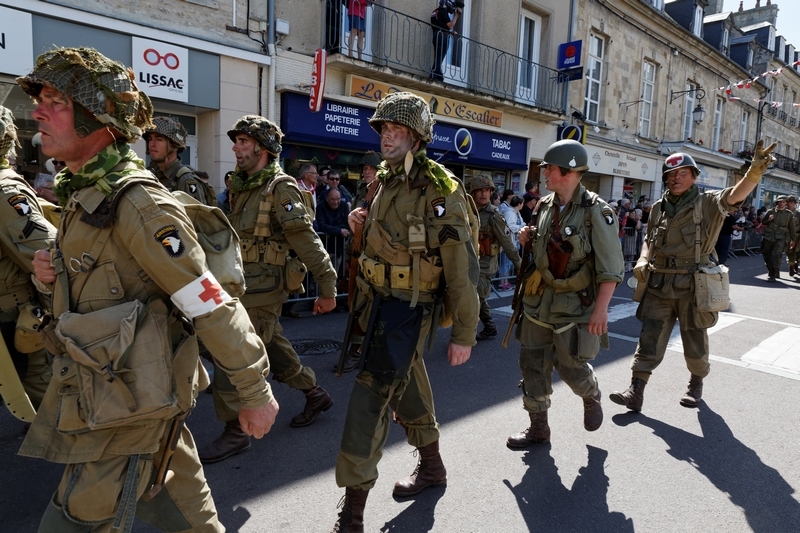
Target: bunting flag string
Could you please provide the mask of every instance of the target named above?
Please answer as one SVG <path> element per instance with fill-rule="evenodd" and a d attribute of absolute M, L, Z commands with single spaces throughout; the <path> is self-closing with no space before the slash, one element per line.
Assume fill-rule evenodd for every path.
<path fill-rule="evenodd" d="M 765 72 L 750 79 L 744 80 L 721 87 L 716 89 L 725 93 L 729 101 L 740 101 L 742 98 L 732 95 L 733 89 L 750 89 L 753 83 L 759 79 L 769 76 L 780 76 L 784 70 L 782 66 L 781 68 L 776 69 Z M 782 106 L 784 102 L 764 100 L 760 99 L 752 99 L 757 104 L 768 102 L 772 108 L 778 108 Z M 800 66 L 800 59 L 791 64 L 792 68 Z M 792 103 L 792 107 L 800 107 L 800 103 Z"/>

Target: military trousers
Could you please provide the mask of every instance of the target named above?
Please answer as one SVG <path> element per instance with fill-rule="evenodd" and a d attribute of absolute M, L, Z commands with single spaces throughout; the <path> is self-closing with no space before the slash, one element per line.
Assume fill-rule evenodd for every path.
<path fill-rule="evenodd" d="M 637 310 L 637 317 L 642 323 L 640 336 L 631 366 L 633 377 L 641 379 L 647 382 L 651 373 L 663 360 L 672 330 L 678 320 L 686 365 L 691 373 L 700 377 L 705 377 L 710 373 L 709 350 L 707 328 L 715 326 L 719 313 L 699 312 L 695 305 L 693 292 L 681 298 L 663 298 L 648 289 Z"/>
<path fill-rule="evenodd" d="M 378 476 L 377 466 L 389 434 L 390 410 L 394 412 L 394 419 L 404 427 L 409 445 L 420 448 L 439 440 L 439 430 L 435 415 L 432 391 L 423 359 L 424 350 L 432 320 L 429 310 L 423 320 L 420 334 L 409 371 L 405 377 L 396 379 L 389 385 L 380 384 L 368 371 L 359 372 L 350 399 L 339 453 L 336 464 L 336 482 L 339 487 L 350 487 L 362 490 L 369 490 L 374 486 Z"/>
<path fill-rule="evenodd" d="M 251 322 L 266 348 L 270 364 L 270 371 L 274 374 L 274 379 L 294 389 L 305 390 L 315 387 L 317 383 L 315 374 L 311 368 L 301 364 L 299 357 L 289 341 L 282 335 L 283 331 L 278 319 L 283 302 L 274 305 L 255 307 L 247 309 Z M 238 419 L 239 407 L 239 396 L 235 386 L 231 382 L 226 374 L 214 360 L 213 393 L 214 404 L 217 416 L 221 421 L 226 422 Z"/>
<path fill-rule="evenodd" d="M 761 245 L 761 249 L 764 260 L 769 271 L 774 270 L 779 271 L 781 266 L 783 252 L 786 245 L 785 239 L 774 241 L 770 241 L 764 240 Z"/>
<path fill-rule="evenodd" d="M 123 532 L 127 521 L 132 523 L 130 497 L 135 503 L 135 516 L 147 523 L 165 532 L 219 533 L 226 531 L 218 519 L 215 506 L 198 457 L 194 440 L 188 428 L 184 426 L 177 446 L 169 466 L 172 475 L 158 494 L 149 503 L 140 498 L 152 485 L 166 445 L 166 433 L 156 455 L 109 455 L 98 461 L 67 465 L 59 486 L 45 512 L 39 526 L 39 533 L 102 533 Z M 117 522 L 119 529 L 113 528 Z"/>
<path fill-rule="evenodd" d="M 488 304 L 488 298 L 491 292 L 491 275 L 482 273 L 478 277 L 477 291 L 480 303 L 479 314 L 479 318 L 482 323 L 492 319 L 491 310 Z"/>
<path fill-rule="evenodd" d="M 552 329 L 536 323 L 524 317 L 517 329 L 517 337 L 521 344 L 519 363 L 522 376 L 523 406 L 529 412 L 539 412 L 547 410 L 551 404 L 553 370 L 557 370 L 559 375 L 575 394 L 583 398 L 595 396 L 598 391 L 598 381 L 590 362 L 599 352 L 600 340 L 599 336 L 590 334 L 585 324 L 575 324 L 570 327 L 566 324 L 552 325 Z"/>

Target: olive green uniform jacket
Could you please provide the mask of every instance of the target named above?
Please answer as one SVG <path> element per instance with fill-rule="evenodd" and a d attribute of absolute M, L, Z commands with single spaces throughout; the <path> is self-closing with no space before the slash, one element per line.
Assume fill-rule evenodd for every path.
<path fill-rule="evenodd" d="M 479 209 L 480 228 L 479 232 L 481 245 L 480 260 L 480 272 L 482 276 L 491 278 L 498 270 L 500 247 L 502 247 L 509 259 L 514 265 L 515 269 L 520 269 L 521 259 L 503 214 L 491 203 L 487 203 L 484 207 Z M 484 240 L 488 240 L 490 250 L 488 254 L 484 253 Z"/>
<path fill-rule="evenodd" d="M 161 171 L 155 162 L 148 168 L 170 192 L 178 190 L 185 192 L 203 204 L 209 205 L 205 195 L 205 189 L 199 177 L 187 166 L 183 164 L 179 157 L 177 158 L 167 166 L 166 171 Z M 178 173 L 183 167 L 191 170 L 178 177 Z"/>
<path fill-rule="evenodd" d="M 553 215 L 558 206 L 555 193 L 544 197 L 540 203 L 538 223 L 532 246 L 533 261 L 542 278 L 542 289 L 535 294 L 526 294 L 523 299 L 523 308 L 526 315 L 546 324 L 587 324 L 594 309 L 599 284 L 606 282 L 620 283 L 624 275 L 624 262 L 618 236 L 619 230 L 617 217 L 606 202 L 592 193 L 587 192 L 584 186 L 580 185 L 560 213 L 561 238 L 572 245 L 573 249 L 570 256 L 564 280 L 555 280 L 548 270 L 547 245 L 553 230 Z M 583 306 L 577 291 L 586 288 L 592 304 Z M 586 208 L 581 205 L 585 195 L 591 195 L 593 202 L 588 207 L 590 217 L 586 217 Z"/>
<path fill-rule="evenodd" d="M 38 288 L 54 292 L 53 306 L 56 311 L 68 307 L 72 312 L 85 313 L 105 309 L 134 300 L 142 302 L 159 299 L 171 307 L 171 295 L 188 286 L 208 271 L 205 257 L 192 225 L 180 203 L 154 181 L 154 187 L 135 184 L 121 193 L 111 232 L 79 295 L 70 290 L 69 302 L 60 301 L 58 286 L 37 283 Z M 54 375 L 36 418 L 19 453 L 61 463 L 93 462 L 112 456 L 156 453 L 169 420 L 146 420 L 122 426 L 91 430 L 81 418 L 77 394 L 61 394 L 78 386 L 75 373 L 55 368 Z M 196 333 L 238 389 L 241 403 L 244 407 L 255 408 L 270 402 L 273 398 L 270 386 L 264 378 L 270 370 L 264 345 L 255 334 L 245 309 L 236 298 L 218 304 L 214 309 L 194 318 L 191 323 Z M 97 187 L 87 186 L 74 192 L 65 205 L 59 230 L 59 250 L 63 257 L 71 289 L 79 273 L 73 269 L 91 249 L 102 230 L 83 221 L 81 217 L 101 214 L 107 206 L 106 197 Z M 174 348 L 184 329 L 179 319 L 170 322 L 169 334 Z M 198 369 L 193 385 L 195 395 L 198 388 L 207 386 L 207 375 Z M 154 203 L 131 200 L 148 194 Z M 231 339 L 236 339 L 237 350 L 230 350 Z M 149 173 L 142 171 L 141 178 L 153 179 Z"/>
<path fill-rule="evenodd" d="M 786 209 L 779 210 L 775 209 L 770 209 L 765 214 L 763 218 L 766 222 L 763 237 L 764 240 L 770 242 L 787 241 L 795 241 L 797 238 L 797 233 L 798 229 L 795 224 L 796 218 L 790 210 Z"/>

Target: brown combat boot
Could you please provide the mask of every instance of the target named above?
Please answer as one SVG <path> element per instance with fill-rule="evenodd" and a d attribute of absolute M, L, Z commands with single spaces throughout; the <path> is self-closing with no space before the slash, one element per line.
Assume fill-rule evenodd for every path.
<path fill-rule="evenodd" d="M 699 406 L 703 390 L 703 378 L 692 374 L 690 380 L 687 391 L 680 400 L 681 405 L 688 408 L 694 408 Z"/>
<path fill-rule="evenodd" d="M 531 424 L 529 428 L 520 433 L 508 437 L 507 442 L 508 447 L 514 449 L 525 448 L 531 445 L 541 443 L 546 443 L 550 441 L 551 432 L 548 423 L 548 412 L 545 410 L 535 413 L 529 412 Z"/>
<path fill-rule="evenodd" d="M 330 533 L 364 533 L 363 517 L 365 505 L 369 491 L 347 487 L 345 495 L 339 503 L 338 507 L 342 507 L 338 519 Z"/>
<path fill-rule="evenodd" d="M 209 464 L 218 462 L 234 455 L 243 453 L 250 449 L 251 446 L 250 437 L 242 430 L 238 419 L 232 421 L 226 422 L 225 428 L 222 434 L 214 441 L 202 449 L 198 451 L 199 458 L 202 464 Z"/>
<path fill-rule="evenodd" d="M 393 495 L 400 497 L 406 497 L 415 495 L 428 487 L 446 483 L 446 470 L 443 464 L 439 451 L 439 443 L 438 440 L 426 446 L 416 449 L 419 456 L 419 460 L 416 468 L 410 476 L 396 482 L 394 488 Z"/>
<path fill-rule="evenodd" d="M 494 322 L 493 319 L 489 319 L 484 322 L 484 326 L 481 332 L 476 335 L 476 340 L 480 341 L 489 339 L 494 337 L 498 335 L 498 331 Z"/>
<path fill-rule="evenodd" d="M 603 413 L 601 403 L 601 394 L 599 390 L 594 397 L 583 398 L 584 408 L 584 426 L 587 431 L 595 431 L 600 427 L 603 421 Z"/>
<path fill-rule="evenodd" d="M 618 392 L 616 391 L 609 395 L 609 399 L 613 402 L 617 404 L 626 406 L 629 409 L 637 412 L 641 412 L 643 401 L 643 393 L 647 383 L 643 380 L 639 378 L 632 378 L 631 384 L 629 388 L 623 392 Z"/>
<path fill-rule="evenodd" d="M 332 407 L 333 401 L 329 393 L 318 385 L 313 388 L 301 391 L 306 395 L 306 403 L 301 413 L 292 418 L 291 423 L 291 427 L 302 427 L 310 425 L 317 417 L 321 412 L 326 411 Z"/>

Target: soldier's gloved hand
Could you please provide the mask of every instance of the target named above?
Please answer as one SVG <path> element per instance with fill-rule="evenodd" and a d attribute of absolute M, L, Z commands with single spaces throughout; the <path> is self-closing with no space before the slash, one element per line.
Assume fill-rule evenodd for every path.
<path fill-rule="evenodd" d="M 774 142 L 768 147 L 764 148 L 764 143 L 763 139 L 757 142 L 752 162 L 748 170 L 745 175 L 745 179 L 754 183 L 758 183 L 761 177 L 766 171 L 769 165 L 777 159 L 771 155 L 778 143 Z"/>
<path fill-rule="evenodd" d="M 648 268 L 649 268 L 647 258 L 641 257 L 637 262 L 633 270 L 633 274 L 638 281 L 644 283 L 647 278 L 646 276 Z"/>

